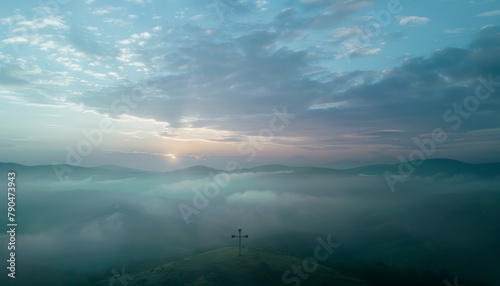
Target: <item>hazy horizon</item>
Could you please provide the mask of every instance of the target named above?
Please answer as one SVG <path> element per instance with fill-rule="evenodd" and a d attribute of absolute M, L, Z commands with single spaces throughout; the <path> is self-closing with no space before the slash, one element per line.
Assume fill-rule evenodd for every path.
<path fill-rule="evenodd" d="M 162 165 L 163 168 L 148 166 L 136 166 L 133 164 L 122 164 L 110 162 L 105 164 L 93 165 L 82 164 L 78 166 L 67 164 L 70 167 L 83 167 L 87 168 L 112 167 L 124 168 L 141 171 L 154 172 L 168 172 L 180 170 L 198 166 L 210 168 L 221 171 L 226 171 L 229 162 L 238 162 L 238 168 L 246 169 L 272 165 L 277 165 L 295 167 L 314 167 L 344 170 L 352 169 L 360 167 L 366 167 L 378 165 L 399 165 L 403 161 L 398 161 L 363 163 L 362 162 L 345 160 L 341 161 L 315 162 L 305 157 L 294 156 L 286 159 L 266 161 L 258 160 L 251 162 L 247 162 L 237 157 L 223 158 L 218 160 L 219 162 L 212 161 L 206 164 L 200 160 L 193 162 L 188 161 L 183 163 L 179 162 L 172 165 Z M 423 162 L 430 160 L 447 160 L 456 161 L 468 164 L 479 165 L 496 163 L 500 163 L 500 161 L 471 162 L 462 160 L 458 160 L 450 158 L 428 158 Z M 0 162 L 0 163 L 17 164 L 29 167 L 44 166 L 58 166 L 55 164 L 24 164 L 17 162 Z M 61 165 L 67 165 L 62 162 Z"/>

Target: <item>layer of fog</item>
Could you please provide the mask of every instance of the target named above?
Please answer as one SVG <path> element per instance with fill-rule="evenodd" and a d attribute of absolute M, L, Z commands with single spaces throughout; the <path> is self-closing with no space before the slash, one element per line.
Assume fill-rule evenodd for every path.
<path fill-rule="evenodd" d="M 198 175 L 173 177 L 162 174 L 146 177 L 130 175 L 126 178 L 108 179 L 102 177 L 60 181 L 36 180 L 20 182 L 17 194 L 19 230 L 17 241 L 20 259 L 60 268 L 90 271 L 126 263 L 139 258 L 163 256 L 180 257 L 202 249 L 237 243 L 229 237 L 240 228 L 250 236 L 249 241 L 280 234 L 302 232 L 330 234 L 346 247 L 396 242 L 406 233 L 423 240 L 431 247 L 447 246 L 466 248 L 480 241 L 489 243 L 492 235 L 499 229 L 494 227 L 498 212 L 494 210 L 500 203 L 500 180 L 483 180 L 466 176 L 427 178 L 412 177 L 398 184 L 395 192 L 391 192 L 384 177 L 329 174 L 317 175 L 288 171 L 284 172 L 244 172 L 216 177 L 221 185 L 217 191 L 206 187 L 208 183 L 214 186 L 214 179 Z M 492 228 L 488 232 L 480 229 L 465 231 L 461 228 L 465 222 L 470 227 L 480 224 Z M 462 208 L 466 209 L 469 221 L 449 215 Z M 199 198 L 206 188 L 211 193 L 205 200 Z M 444 234 L 442 227 L 443 217 L 447 217 L 446 223 L 449 227 Z M 3 239 L 0 253 L 4 256 L 7 242 Z M 479 206 L 480 210 L 469 212 L 468 205 Z M 483 217 L 478 216 L 478 212 L 490 212 Z M 179 209 L 184 205 L 184 215 Z"/>

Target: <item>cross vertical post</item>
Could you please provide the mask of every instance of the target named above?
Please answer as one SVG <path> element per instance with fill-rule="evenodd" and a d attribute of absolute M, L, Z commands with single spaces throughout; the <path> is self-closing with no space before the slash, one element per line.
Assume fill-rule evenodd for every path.
<path fill-rule="evenodd" d="M 241 233 L 242 229 L 238 229 L 239 233 L 239 235 L 232 235 L 231 238 L 233 238 L 238 237 L 239 239 L 239 256 L 241 256 L 241 239 L 242 237 L 246 238 L 248 238 L 248 235 L 244 235 L 242 236 Z"/>

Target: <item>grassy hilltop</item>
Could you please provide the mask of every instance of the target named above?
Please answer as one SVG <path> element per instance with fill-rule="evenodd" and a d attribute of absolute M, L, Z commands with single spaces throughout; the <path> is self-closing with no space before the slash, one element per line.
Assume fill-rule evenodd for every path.
<path fill-rule="evenodd" d="M 296 279 L 300 284 L 293 282 L 286 284 L 281 279 L 285 270 L 292 270 L 293 265 L 302 266 L 303 260 L 295 257 L 260 248 L 242 248 L 242 256 L 238 256 L 238 247 L 222 247 L 158 266 L 142 272 L 130 274 L 127 281 L 128 286 L 145 285 L 193 286 L 212 285 L 222 286 L 229 285 L 271 285 L 322 285 L 351 286 L 368 286 L 366 282 L 358 279 L 345 276 L 334 270 L 326 267 L 320 266 L 305 279 Z M 109 279 L 96 283 L 91 286 L 109 285 Z M 288 277 L 298 277 L 292 273 Z M 122 285 L 117 280 L 114 285 Z"/>

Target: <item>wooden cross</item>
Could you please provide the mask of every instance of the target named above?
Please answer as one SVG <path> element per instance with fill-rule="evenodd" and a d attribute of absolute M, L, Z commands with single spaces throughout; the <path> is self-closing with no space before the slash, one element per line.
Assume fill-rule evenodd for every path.
<path fill-rule="evenodd" d="M 244 235 L 242 236 L 241 233 L 242 229 L 238 229 L 239 233 L 239 235 L 232 235 L 231 238 L 233 238 L 238 237 L 239 239 L 239 256 L 241 256 L 241 239 L 242 237 L 246 238 L 248 238 L 248 235 Z"/>

